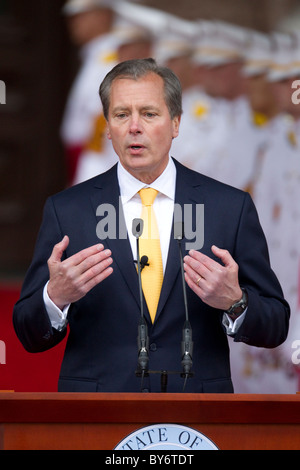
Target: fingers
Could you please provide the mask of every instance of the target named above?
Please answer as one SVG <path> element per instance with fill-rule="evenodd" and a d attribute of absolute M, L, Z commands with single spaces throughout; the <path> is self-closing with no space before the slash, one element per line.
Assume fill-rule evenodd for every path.
<path fill-rule="evenodd" d="M 184 258 L 185 265 L 185 269 L 191 279 L 197 284 L 201 278 L 203 279 L 210 280 L 212 276 L 214 276 L 216 272 L 221 272 L 223 268 L 221 264 L 215 261 L 209 257 L 202 253 L 194 250 L 191 250 L 188 255 Z"/>
<path fill-rule="evenodd" d="M 48 294 L 51 299 L 59 308 L 78 300 L 88 293 L 87 292 L 110 275 L 113 271 L 111 265 L 113 261 L 111 257 L 111 250 L 105 250 L 103 244 L 97 244 L 87 248 L 61 261 L 63 252 L 67 247 L 69 243 L 68 237 L 64 237 L 62 241 L 55 246 L 48 261 L 49 273 L 50 277 L 48 285 Z"/>
<path fill-rule="evenodd" d="M 84 294 L 88 292 L 88 286 L 93 284 L 93 279 L 96 278 L 94 285 L 97 285 L 97 279 L 103 279 L 113 271 L 111 267 L 108 272 L 104 274 L 101 273 L 109 268 L 113 261 L 111 257 L 111 251 L 107 249 L 105 250 L 103 244 L 97 244 L 83 250 L 68 258 L 61 263 L 61 270 L 64 277 L 74 284 L 74 286 Z"/>
<path fill-rule="evenodd" d="M 112 271 L 111 265 L 113 261 L 111 257 L 111 250 L 104 250 L 102 245 L 101 251 L 94 254 L 93 255 L 93 251 L 83 259 L 79 264 L 74 267 L 73 271 L 73 275 L 77 277 L 82 286 L 89 290 L 89 286 L 93 286 L 92 287 L 106 278 Z"/>
<path fill-rule="evenodd" d="M 228 250 L 221 249 L 213 245 L 211 248 L 212 252 L 222 261 L 224 265 L 229 267 L 235 264 L 235 262 L 232 257 L 228 251 Z"/>
<path fill-rule="evenodd" d="M 78 266 L 82 263 L 83 263 L 90 257 L 96 255 L 104 251 L 104 246 L 101 244 L 97 244 L 92 246 L 85 249 L 84 249 L 68 258 L 69 262 L 71 262 L 73 266 Z"/>
<path fill-rule="evenodd" d="M 222 264 L 199 252 L 192 249 L 184 259 L 185 279 L 188 285 L 204 302 L 213 307 L 226 310 L 233 303 L 232 299 L 238 298 L 240 290 L 238 278 L 238 266 L 228 251 L 213 246 L 212 251 L 222 262 Z"/>
<path fill-rule="evenodd" d="M 98 263 L 99 263 L 111 255 L 111 250 L 104 250 L 104 246 L 101 244 L 97 244 L 90 247 L 86 248 L 64 260 L 62 264 L 64 268 L 68 269 L 69 268 L 71 269 L 74 276 L 78 276 L 84 273 Z"/>
<path fill-rule="evenodd" d="M 202 270 L 202 275 L 201 273 L 196 271 L 190 267 L 186 262 L 184 266 L 185 272 L 185 277 L 188 284 L 191 283 L 195 284 L 197 287 L 201 287 L 201 284 L 203 287 L 203 281 L 208 280 L 208 275 L 205 279 L 205 275 Z"/>
<path fill-rule="evenodd" d="M 52 251 L 52 253 L 49 259 L 50 260 L 53 262 L 57 262 L 61 261 L 62 256 L 64 251 L 65 251 L 69 244 L 69 238 L 68 236 L 64 236 L 64 238 L 59 243 L 55 245 Z"/>
<path fill-rule="evenodd" d="M 113 268 L 109 265 L 113 262 L 111 258 L 107 258 L 103 263 L 101 270 L 99 265 L 93 268 L 92 269 L 92 276 L 87 278 L 89 279 L 85 281 L 84 287 L 86 292 L 90 292 L 88 291 L 104 280 L 113 272 Z"/>
<path fill-rule="evenodd" d="M 237 265 L 236 263 L 228 251 L 228 250 L 221 249 L 213 245 L 211 248 L 212 252 L 222 261 L 223 265 L 204 254 L 200 252 L 193 250 L 190 251 L 188 256 L 184 258 L 185 264 L 195 271 L 195 277 L 196 275 L 195 283 L 199 279 L 199 275 L 206 279 L 210 277 L 213 272 L 213 274 L 220 273 L 224 270 L 224 267 L 230 269 L 236 269 Z"/>

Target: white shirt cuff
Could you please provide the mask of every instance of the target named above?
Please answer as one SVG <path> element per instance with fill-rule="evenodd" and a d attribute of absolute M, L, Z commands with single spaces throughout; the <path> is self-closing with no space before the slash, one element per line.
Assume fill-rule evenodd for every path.
<path fill-rule="evenodd" d="M 47 288 L 48 284 L 49 280 L 45 286 L 43 292 L 43 298 L 46 310 L 48 314 L 52 327 L 59 331 L 60 331 L 66 326 L 67 322 L 67 316 L 70 305 L 71 304 L 66 305 L 62 311 L 53 303 L 53 302 L 48 295 Z"/>
<path fill-rule="evenodd" d="M 226 329 L 227 336 L 228 335 L 232 335 L 236 334 L 236 333 L 243 322 L 245 315 L 247 311 L 247 307 L 246 310 L 234 321 L 225 313 L 224 313 L 222 322 Z"/>

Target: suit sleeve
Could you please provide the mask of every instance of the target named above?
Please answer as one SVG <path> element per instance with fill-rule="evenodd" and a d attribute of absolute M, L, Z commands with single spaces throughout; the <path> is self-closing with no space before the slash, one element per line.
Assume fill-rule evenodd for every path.
<path fill-rule="evenodd" d="M 66 328 L 59 332 L 53 328 L 46 310 L 43 299 L 43 289 L 49 278 L 47 261 L 52 252 L 54 245 L 60 241 L 63 237 L 55 211 L 52 200 L 48 199 L 45 205 L 43 219 L 36 244 L 32 262 L 25 277 L 20 297 L 13 310 L 13 323 L 17 335 L 26 350 L 30 352 L 41 352 L 50 349 L 61 341 L 65 336 L 67 330 Z"/>
<path fill-rule="evenodd" d="M 276 347 L 285 341 L 288 333 L 290 310 L 288 303 L 285 301 L 281 287 L 277 278 L 270 265 L 267 244 L 258 217 L 256 209 L 249 194 L 245 194 L 245 200 L 240 219 L 233 256 L 239 266 L 239 279 L 241 287 L 245 287 L 248 293 L 249 302 L 247 312 L 244 320 L 237 332 L 234 339 L 237 342 L 243 342 L 255 346 L 270 348 Z"/>

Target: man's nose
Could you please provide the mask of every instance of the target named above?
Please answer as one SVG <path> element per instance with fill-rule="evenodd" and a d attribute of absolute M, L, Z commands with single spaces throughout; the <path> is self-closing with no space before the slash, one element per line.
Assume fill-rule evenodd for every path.
<path fill-rule="evenodd" d="M 132 134 L 138 134 L 142 132 L 142 126 L 140 118 L 138 115 L 132 115 L 130 122 L 129 131 Z"/>

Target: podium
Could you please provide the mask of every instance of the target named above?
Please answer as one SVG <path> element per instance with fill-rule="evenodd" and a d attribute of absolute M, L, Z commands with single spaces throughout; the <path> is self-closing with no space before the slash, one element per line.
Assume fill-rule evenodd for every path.
<path fill-rule="evenodd" d="M 131 433 L 150 424 L 170 423 L 179 424 L 193 428 L 207 437 L 221 450 L 236 450 L 240 449 L 251 450 L 285 450 L 300 449 L 300 395 L 199 394 L 184 394 L 88 393 L 5 393 L 0 393 L 0 450 L 31 450 L 113 450 L 118 443 Z"/>

